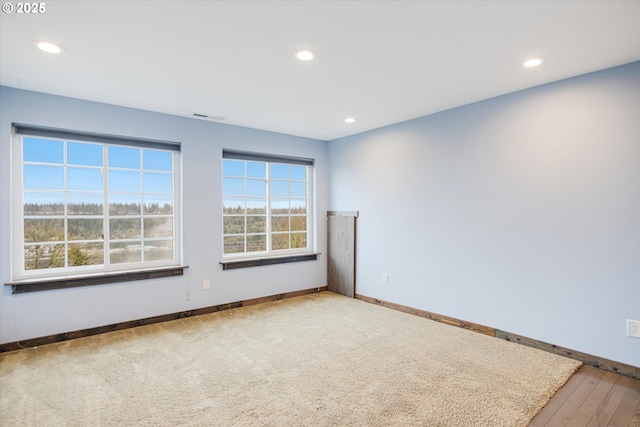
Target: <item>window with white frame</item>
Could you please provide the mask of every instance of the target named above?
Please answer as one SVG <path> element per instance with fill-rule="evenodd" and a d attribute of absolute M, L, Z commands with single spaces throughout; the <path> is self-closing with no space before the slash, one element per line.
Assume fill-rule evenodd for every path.
<path fill-rule="evenodd" d="M 14 124 L 14 187 L 13 212 L 14 278 L 21 279 L 45 276 L 64 276 L 102 272 L 119 272 L 148 268 L 180 265 L 179 186 L 179 144 L 166 142 L 92 134 Z"/>
<path fill-rule="evenodd" d="M 262 256 L 308 253 L 312 252 L 312 227 L 313 219 L 311 201 L 313 160 L 223 150 L 223 255 L 228 258 L 247 258 Z"/>

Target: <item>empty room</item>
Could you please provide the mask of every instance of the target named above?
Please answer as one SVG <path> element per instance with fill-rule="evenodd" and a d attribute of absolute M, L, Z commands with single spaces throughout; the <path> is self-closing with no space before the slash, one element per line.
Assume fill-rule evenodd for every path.
<path fill-rule="evenodd" d="M 640 426 L 640 1 L 478 1 L 88 1 L 2 2 L 0 30 L 0 426 Z"/>

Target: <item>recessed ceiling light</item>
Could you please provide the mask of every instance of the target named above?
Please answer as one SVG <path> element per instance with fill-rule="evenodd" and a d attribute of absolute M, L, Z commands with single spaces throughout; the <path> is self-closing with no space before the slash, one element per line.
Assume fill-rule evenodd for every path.
<path fill-rule="evenodd" d="M 302 49 L 297 51 L 296 51 L 295 55 L 298 60 L 305 61 L 309 61 L 315 58 L 316 54 L 316 53 L 310 50 L 306 49 Z"/>
<path fill-rule="evenodd" d="M 356 121 L 355 118 L 351 117 L 347 117 L 344 121 L 346 122 L 344 123 L 354 123 Z"/>
<path fill-rule="evenodd" d="M 536 67 L 542 64 L 546 59 L 542 57 L 534 57 L 536 58 L 531 58 L 524 62 L 522 66 L 529 68 Z"/>
<path fill-rule="evenodd" d="M 50 53 L 54 53 L 56 54 L 62 52 L 62 47 L 50 42 L 40 41 L 36 41 L 36 44 L 38 48 L 42 50 Z"/>

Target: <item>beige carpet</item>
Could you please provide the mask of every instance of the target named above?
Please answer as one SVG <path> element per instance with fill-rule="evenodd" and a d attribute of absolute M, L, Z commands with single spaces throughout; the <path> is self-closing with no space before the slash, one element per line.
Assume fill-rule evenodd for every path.
<path fill-rule="evenodd" d="M 524 426 L 579 366 L 580 362 L 326 292 L 44 346 L 0 354 L 0 426 L 432 426 Z"/>

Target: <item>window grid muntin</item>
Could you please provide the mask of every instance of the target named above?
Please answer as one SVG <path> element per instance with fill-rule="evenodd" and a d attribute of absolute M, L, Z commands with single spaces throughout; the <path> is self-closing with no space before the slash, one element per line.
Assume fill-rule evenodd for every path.
<path fill-rule="evenodd" d="M 55 137 L 35 137 L 26 134 L 16 136 L 19 146 L 15 158 L 20 163 L 21 172 L 19 204 L 16 208 L 17 216 L 21 219 L 20 224 L 16 224 L 16 245 L 20 246 L 22 256 L 16 256 L 14 263 L 14 277 L 35 277 L 39 275 L 74 274 L 87 270 L 98 271 L 109 271 L 158 266 L 177 265 L 179 254 L 177 250 L 179 242 L 178 227 L 178 213 L 175 208 L 178 192 L 178 160 L 173 150 L 165 150 L 152 147 L 130 147 L 140 152 L 141 176 L 140 195 L 140 222 L 144 228 L 144 218 L 159 219 L 170 219 L 171 235 L 164 237 L 146 237 L 143 233 L 140 239 L 131 239 L 141 243 L 143 261 L 146 254 L 145 249 L 157 242 L 165 245 L 164 251 L 169 253 L 169 257 L 136 263 L 117 264 L 115 269 L 109 259 L 111 243 L 117 241 L 109 239 L 109 219 L 114 217 L 109 213 L 108 160 L 108 150 L 111 144 L 90 142 L 72 139 L 63 140 Z M 25 165 L 52 166 L 63 168 L 63 189 L 33 189 L 25 187 Z M 30 246 L 63 244 L 64 261 L 62 266 L 52 270 L 48 268 L 29 269 L 27 265 L 28 260 L 25 254 Z M 25 140 L 29 138 L 61 142 L 64 151 L 62 163 L 25 160 L 24 149 Z M 47 240 L 35 242 L 26 242 L 25 221 L 35 219 L 63 219 L 63 240 Z M 62 195 L 63 215 L 39 214 L 25 214 L 26 194 Z M 102 191 L 82 189 L 69 189 L 68 172 L 70 168 L 79 169 L 108 171 L 102 174 Z M 102 166 L 69 163 L 68 154 L 68 144 L 80 144 L 100 146 L 102 151 Z M 102 262 L 97 265 L 81 266 L 71 266 L 69 260 L 71 246 L 83 245 L 99 243 L 102 247 Z M 70 194 L 102 194 L 102 215 L 73 214 L 68 211 L 71 204 Z M 100 239 L 71 239 L 69 222 L 68 220 L 101 219 L 103 233 Z M 143 186 L 144 173 L 160 173 L 171 177 L 170 192 L 152 192 L 144 193 Z M 160 196 L 170 199 L 171 214 L 144 213 L 144 199 Z M 143 169 L 145 152 L 169 153 L 168 169 Z"/>
<path fill-rule="evenodd" d="M 278 195 L 273 197 L 272 200 L 279 201 L 287 201 L 287 206 L 286 213 L 281 212 L 273 213 L 271 218 L 287 218 L 287 229 L 284 231 L 271 230 L 270 234 L 272 235 L 271 248 L 273 251 L 294 250 L 301 248 L 307 248 L 309 245 L 308 239 L 309 231 L 309 208 L 309 168 L 305 166 L 304 179 L 296 179 L 292 177 L 292 168 L 302 168 L 303 166 L 284 163 L 272 163 L 275 167 L 279 168 L 283 166 L 287 166 L 287 176 L 274 178 L 270 181 L 272 185 L 278 185 L 282 183 L 287 183 L 287 197 Z M 296 217 L 304 217 L 306 226 L 305 231 L 296 231 L 292 230 L 292 219 Z M 293 183 L 304 184 L 304 198 L 292 193 Z M 293 201 L 303 201 L 305 214 L 294 213 Z M 282 241 L 286 235 L 286 248 L 274 247 L 274 241 Z M 294 245 L 294 239 L 297 240 L 296 238 L 303 238 L 305 244 L 302 246 Z"/>
<path fill-rule="evenodd" d="M 223 158 L 223 257 L 230 257 L 254 256 L 260 254 L 275 255 L 289 253 L 302 253 L 307 252 L 311 249 L 310 208 L 311 166 L 287 163 L 286 162 L 243 160 L 232 158 Z M 251 178 L 246 175 L 249 163 L 260 163 L 266 165 L 266 178 L 267 184 L 265 233 L 249 233 L 247 229 L 249 215 L 245 201 L 251 198 L 246 196 L 247 182 Z M 224 187 L 226 178 L 242 178 L 244 182 L 244 194 L 245 206 L 243 214 L 226 213 L 226 202 L 234 198 L 243 198 L 240 194 L 226 193 Z M 244 217 L 244 233 L 225 233 L 225 219 L 231 217 Z M 259 252 L 248 252 L 248 237 L 266 234 L 266 250 Z M 226 252 L 226 244 L 227 238 L 239 238 L 243 237 L 243 252 Z M 287 183 L 288 190 L 287 197 L 274 197 L 271 190 L 273 181 Z M 272 220 L 275 217 L 287 218 L 289 225 L 287 231 L 277 232 L 272 231 Z M 243 163 L 243 175 L 225 173 L 225 161 Z M 306 229 L 299 231 L 291 231 L 291 217 L 304 217 Z M 274 200 L 287 201 L 287 213 L 272 213 L 272 201 Z M 304 184 L 304 197 L 291 197 L 291 182 Z M 302 213 L 291 214 L 291 200 L 304 200 L 305 212 Z M 287 176 L 276 178 L 272 177 L 272 165 L 287 166 Z M 287 249 L 273 248 L 273 236 L 286 236 L 287 240 Z M 304 179 L 298 179 L 291 178 L 291 167 L 304 168 Z M 292 247 L 292 236 L 304 236 L 304 246 Z M 256 214 L 252 216 L 264 216 L 261 214 Z"/>
<path fill-rule="evenodd" d="M 172 213 L 163 215 L 145 214 L 145 196 L 161 195 L 166 196 L 172 193 L 160 192 L 145 192 L 145 173 L 156 173 L 172 176 L 171 188 L 173 192 L 174 188 L 174 153 L 168 152 L 172 157 L 171 164 L 171 172 L 158 169 L 145 169 L 145 152 L 156 151 L 162 151 L 149 148 L 114 146 L 108 144 L 105 148 L 106 154 L 105 163 L 109 176 L 112 171 L 134 172 L 139 175 L 137 191 L 110 191 L 109 180 L 105 177 L 106 198 L 109 202 L 108 210 L 110 213 L 110 203 L 113 195 L 136 195 L 139 202 L 137 214 L 110 215 L 107 227 L 109 239 L 108 243 L 109 251 L 109 264 L 126 264 L 126 262 L 115 261 L 111 256 L 113 247 L 121 244 L 125 245 L 126 251 L 140 247 L 140 261 L 132 261 L 143 264 L 147 262 L 147 249 L 156 247 L 151 242 L 172 242 L 171 253 L 171 259 L 175 259 L 176 228 L 175 217 L 175 198 L 171 201 Z M 140 219 L 139 237 L 119 238 L 111 239 L 111 219 L 115 220 Z M 109 159 L 109 148 L 117 150 L 123 150 L 138 151 L 138 167 L 110 166 Z M 172 219 L 172 233 L 170 237 L 147 237 L 145 219 L 163 219 Z"/>

